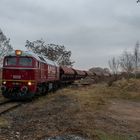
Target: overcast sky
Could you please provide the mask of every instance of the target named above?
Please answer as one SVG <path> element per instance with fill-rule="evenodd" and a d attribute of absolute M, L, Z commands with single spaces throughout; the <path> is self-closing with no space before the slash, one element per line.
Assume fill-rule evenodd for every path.
<path fill-rule="evenodd" d="M 0 27 L 6 36 L 11 39 L 11 43 L 15 49 L 24 49 L 26 39 L 33 41 L 43 38 L 48 44 L 53 43 L 61 45 L 64 45 L 67 49 L 72 51 L 72 59 L 76 62 L 74 66 L 81 69 L 88 69 L 94 66 L 100 66 L 104 67 L 108 66 L 108 60 L 113 56 L 119 56 L 123 50 L 133 48 L 137 41 L 140 40 L 140 3 L 136 4 L 136 0 L 0 0 Z"/>

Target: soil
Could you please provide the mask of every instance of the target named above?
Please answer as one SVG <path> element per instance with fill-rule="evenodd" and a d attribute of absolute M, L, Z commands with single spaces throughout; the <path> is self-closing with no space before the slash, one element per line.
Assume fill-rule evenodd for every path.
<path fill-rule="evenodd" d="M 84 130 L 88 129 L 92 129 L 92 131 L 101 130 L 112 133 L 124 135 L 130 135 L 135 136 L 136 140 L 140 139 L 140 103 L 131 101 L 118 99 L 116 100 L 110 100 L 104 109 L 92 110 L 94 112 L 85 112 L 81 116 L 83 117 L 78 119 L 79 114 L 81 110 L 81 106 L 77 97 L 74 92 L 67 94 L 60 91 L 56 94 L 51 94 L 40 98 L 30 103 L 26 103 L 19 108 L 0 117 L 7 121 L 6 125 L 0 125 L 0 140 L 68 140 L 77 140 L 98 139 L 96 133 L 91 135 Z M 87 117 L 87 120 L 82 119 Z M 88 128 L 83 129 L 84 126 Z"/>
<path fill-rule="evenodd" d="M 129 101 L 123 100 L 119 100 L 121 101 L 114 101 L 110 107 L 109 108 L 111 114 L 112 112 L 112 118 L 116 119 L 117 121 L 121 123 L 122 121 L 126 126 L 127 124 L 127 128 L 124 128 L 127 130 L 125 130 L 126 132 L 130 130 L 131 131 L 135 134 L 139 135 L 140 137 L 140 103 L 138 102 Z"/>
<path fill-rule="evenodd" d="M 108 104 L 108 109 L 104 111 L 98 112 L 95 119 L 96 123 L 96 128 L 101 128 L 105 130 L 106 131 L 111 132 L 117 134 L 117 133 L 123 135 L 127 135 L 131 136 L 136 139 L 139 140 L 140 138 L 140 103 L 138 102 L 131 101 L 125 100 L 121 100 L 121 99 L 119 100 L 111 100 L 109 106 Z"/>

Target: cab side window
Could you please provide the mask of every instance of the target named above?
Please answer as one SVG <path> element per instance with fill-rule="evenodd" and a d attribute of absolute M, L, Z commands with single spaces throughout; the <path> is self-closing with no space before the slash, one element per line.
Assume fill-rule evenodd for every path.
<path fill-rule="evenodd" d="M 38 61 L 37 66 L 39 69 L 40 67 L 40 63 Z"/>

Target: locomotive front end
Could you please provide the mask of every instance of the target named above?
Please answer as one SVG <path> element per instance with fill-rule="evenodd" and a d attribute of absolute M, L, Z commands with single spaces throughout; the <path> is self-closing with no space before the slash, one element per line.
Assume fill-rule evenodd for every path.
<path fill-rule="evenodd" d="M 36 90 L 35 73 L 35 61 L 33 57 L 22 54 L 22 51 L 18 50 L 16 50 L 15 53 L 8 55 L 4 58 L 3 64 L 2 77 L 2 84 L 1 88 L 3 96 L 7 98 L 14 99 L 14 100 L 25 99 L 33 97 Z"/>

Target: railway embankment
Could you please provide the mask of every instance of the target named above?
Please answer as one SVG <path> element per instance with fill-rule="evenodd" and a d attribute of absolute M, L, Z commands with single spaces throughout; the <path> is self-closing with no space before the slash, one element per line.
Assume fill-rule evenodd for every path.
<path fill-rule="evenodd" d="M 77 87 L 73 86 L 58 90 L 54 93 L 50 93 L 46 96 L 41 97 L 34 101 L 27 104 L 24 104 L 20 107 L 0 116 L 0 139 L 5 140 L 48 140 L 60 140 L 64 139 L 77 140 L 82 140 L 86 139 L 93 140 L 139 140 L 140 138 L 140 103 L 139 80 L 123 80 L 114 82 L 112 86 L 108 87 L 105 83 Z"/>

